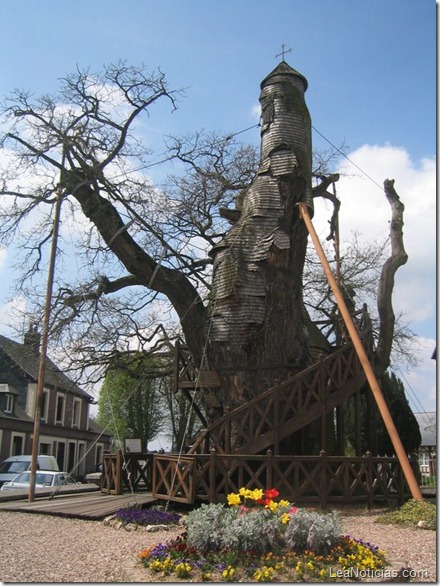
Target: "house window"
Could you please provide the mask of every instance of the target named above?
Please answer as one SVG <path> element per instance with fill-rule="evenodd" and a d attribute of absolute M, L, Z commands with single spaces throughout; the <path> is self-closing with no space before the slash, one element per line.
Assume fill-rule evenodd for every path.
<path fill-rule="evenodd" d="M 11 456 L 20 455 L 24 453 L 24 443 L 25 438 L 24 434 L 12 433 L 11 444 Z"/>
<path fill-rule="evenodd" d="M 58 424 L 63 424 L 64 422 L 65 408 L 65 395 L 61 394 L 57 394 L 56 409 L 56 421 L 54 421 Z"/>
<path fill-rule="evenodd" d="M 48 391 L 43 391 L 41 402 L 41 406 L 40 417 L 42 421 L 47 422 L 48 413 L 49 399 L 49 395 Z"/>
<path fill-rule="evenodd" d="M 103 462 L 103 458 L 104 448 L 103 444 L 97 443 L 96 446 L 96 459 L 95 464 L 97 465 L 102 463 Z"/>
<path fill-rule="evenodd" d="M 14 402 L 14 398 L 12 395 L 8 394 L 6 396 L 6 400 L 5 413 L 11 413 L 13 412 Z"/>
<path fill-rule="evenodd" d="M 52 446 L 50 443 L 46 443 L 42 442 L 39 445 L 39 449 L 38 453 L 42 455 L 52 455 L 51 452 Z"/>
<path fill-rule="evenodd" d="M 73 403 L 72 424 L 73 427 L 80 427 L 81 411 L 81 400 L 79 399 L 74 398 Z"/>

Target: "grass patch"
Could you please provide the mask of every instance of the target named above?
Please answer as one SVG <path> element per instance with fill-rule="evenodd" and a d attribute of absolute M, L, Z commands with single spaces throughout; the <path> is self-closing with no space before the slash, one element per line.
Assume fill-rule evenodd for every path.
<path fill-rule="evenodd" d="M 423 529 L 436 530 L 436 505 L 423 501 L 411 499 L 405 503 L 402 507 L 384 515 L 378 518 L 376 522 L 387 524 L 395 524 L 410 527 L 416 527 L 418 526 Z M 420 520 L 424 524 L 419 525 Z"/>

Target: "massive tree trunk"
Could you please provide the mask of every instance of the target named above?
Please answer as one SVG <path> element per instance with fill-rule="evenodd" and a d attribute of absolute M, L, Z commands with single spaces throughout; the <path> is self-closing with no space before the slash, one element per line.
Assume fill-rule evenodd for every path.
<path fill-rule="evenodd" d="M 208 322 L 209 354 L 209 367 L 216 369 L 221 381 L 221 388 L 215 392 L 222 408 L 237 406 L 271 386 L 275 381 L 305 368 L 310 361 L 302 295 L 302 277 L 307 241 L 307 231 L 299 216 L 297 204 L 301 201 L 311 202 L 311 121 L 304 99 L 307 80 L 283 61 L 261 84 L 262 124 L 261 160 L 258 173 L 253 183 L 237 200 L 235 213 L 227 215 L 237 220 L 225 237 L 212 251 L 214 262 L 213 283 Z"/>

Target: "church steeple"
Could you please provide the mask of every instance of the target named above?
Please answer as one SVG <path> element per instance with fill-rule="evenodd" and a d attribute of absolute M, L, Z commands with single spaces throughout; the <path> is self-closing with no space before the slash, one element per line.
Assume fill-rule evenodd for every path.
<path fill-rule="evenodd" d="M 260 173 L 270 173 L 274 176 L 288 175 L 298 170 L 305 181 L 305 192 L 302 199 L 306 201 L 310 209 L 313 210 L 311 185 L 312 159 L 311 118 L 306 104 L 304 95 L 308 85 L 306 78 L 283 60 L 261 82 L 260 102 L 262 111 L 261 120 L 261 150 Z"/>
<path fill-rule="evenodd" d="M 286 61 L 283 60 L 275 67 L 273 71 L 268 74 L 263 80 L 260 85 L 261 89 L 263 89 L 267 83 L 273 83 L 277 81 L 270 78 L 279 78 L 280 75 L 283 79 L 287 75 L 300 81 L 303 87 L 303 93 L 307 90 L 308 86 L 308 82 L 306 78 L 300 73 L 289 65 Z"/>

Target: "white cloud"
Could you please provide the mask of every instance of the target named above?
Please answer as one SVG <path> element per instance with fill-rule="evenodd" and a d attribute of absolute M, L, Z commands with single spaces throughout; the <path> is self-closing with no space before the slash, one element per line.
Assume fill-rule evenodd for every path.
<path fill-rule="evenodd" d="M 261 107 L 260 103 L 255 103 L 257 104 L 253 105 L 250 111 L 250 117 L 258 122 L 260 120 L 261 112 Z"/>
<path fill-rule="evenodd" d="M 6 267 L 7 251 L 7 249 L 3 247 L 0 247 L 0 270 L 1 270 Z"/>
<path fill-rule="evenodd" d="M 414 342 L 415 348 L 420 358 L 420 363 L 416 368 L 412 368 L 407 372 L 401 370 L 399 364 L 392 364 L 392 369 L 401 380 L 403 381 L 407 397 L 411 407 L 414 412 L 427 411 L 425 412 L 436 411 L 437 392 L 436 387 L 436 361 L 431 358 L 436 345 L 435 339 L 430 338 L 418 337 Z"/>
<path fill-rule="evenodd" d="M 434 158 L 426 158 L 417 163 L 413 162 L 405 149 L 388 145 L 381 146 L 364 145 L 347 156 L 357 167 L 345 159 L 340 169 L 341 179 L 336 185 L 337 195 L 341 201 L 340 220 L 340 231 L 341 241 L 348 239 L 351 232 L 355 230 L 359 232 L 361 241 L 375 241 L 382 242 L 389 236 L 389 222 L 391 215 L 391 209 L 382 189 L 384 179 L 395 179 L 395 188 L 405 206 L 404 219 L 404 245 L 409 257 L 407 263 L 397 271 L 394 295 L 395 313 L 403 312 L 409 321 L 416 323 L 432 319 L 432 332 L 435 326 L 436 272 L 436 164 Z M 320 234 L 323 239 L 328 235 L 328 209 L 327 214 L 314 221 L 320 226 Z"/>
<path fill-rule="evenodd" d="M 0 305 L 0 334 L 16 339 L 16 333 L 15 328 L 21 329 L 20 328 L 23 322 L 23 317 L 26 313 L 27 303 L 24 297 L 19 295 L 10 301 Z"/>
<path fill-rule="evenodd" d="M 404 382 L 408 398 L 413 411 L 436 411 L 436 385 L 435 362 L 430 358 L 435 347 L 436 323 L 436 164 L 434 158 L 424 158 L 416 164 L 405 149 L 388 145 L 365 145 L 348 155 L 349 159 L 370 177 L 365 176 L 360 170 L 345 160 L 340 170 L 341 180 L 336 184 L 337 194 L 341 201 L 340 220 L 340 241 L 348 240 L 352 231 L 359 231 L 359 241 L 382 242 L 388 237 L 391 209 L 383 191 L 383 180 L 395 179 L 395 188 L 405 206 L 404 219 L 404 243 L 408 256 L 407 264 L 401 267 L 396 274 L 393 302 L 396 314 L 403 312 L 405 319 L 418 337 L 414 340 L 416 354 L 421 358 L 419 366 L 402 373 L 399 363 L 391 366 Z M 322 242 L 328 234 L 328 222 L 331 212 L 330 204 L 318 202 L 315 211 L 314 223 Z"/>

